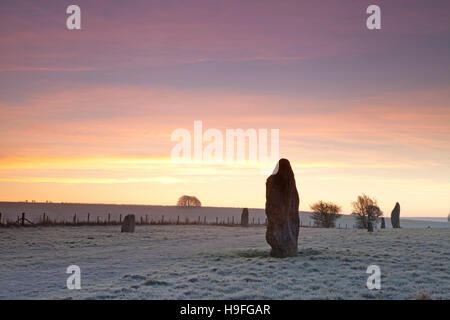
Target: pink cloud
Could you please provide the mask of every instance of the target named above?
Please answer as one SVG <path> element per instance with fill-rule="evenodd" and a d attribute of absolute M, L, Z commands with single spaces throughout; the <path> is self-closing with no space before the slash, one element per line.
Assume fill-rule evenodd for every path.
<path fill-rule="evenodd" d="M 349 105 L 342 104 L 342 108 L 324 109 L 320 101 L 304 101 L 300 98 L 275 96 L 239 95 L 220 92 L 201 93 L 147 88 L 113 87 L 85 87 L 37 96 L 26 101 L 21 105 L 1 104 L 1 133 L 4 138 L 0 143 L 2 155 L 33 155 L 92 156 L 138 154 L 168 156 L 173 145 L 170 139 L 171 132 L 178 127 L 193 131 L 193 120 L 202 120 L 205 128 L 217 128 L 221 130 L 228 128 L 280 128 L 281 150 L 296 159 L 330 160 L 329 156 L 364 161 L 368 158 L 384 160 L 396 157 L 401 161 L 408 160 L 414 155 L 417 162 L 435 160 L 450 150 L 450 133 L 448 126 L 450 119 L 448 108 L 440 106 L 440 99 L 435 96 L 435 105 L 429 104 L 426 108 L 417 106 L 405 110 L 406 101 L 378 100 L 375 105 Z"/>

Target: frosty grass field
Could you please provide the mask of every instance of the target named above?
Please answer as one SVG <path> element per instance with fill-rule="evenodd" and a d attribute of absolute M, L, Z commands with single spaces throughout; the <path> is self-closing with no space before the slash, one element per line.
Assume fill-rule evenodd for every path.
<path fill-rule="evenodd" d="M 0 299 L 30 298 L 57 299 L 337 299 L 415 299 L 421 292 L 433 299 L 450 299 L 450 228 L 394 229 L 376 230 L 371 235 L 366 230 L 301 228 L 299 239 L 299 255 L 293 258 L 277 259 L 269 257 L 269 247 L 265 241 L 265 227 L 242 228 L 234 227 L 165 225 L 167 226 L 137 226 L 135 234 L 120 234 L 120 226 L 67 227 L 10 229 L 0 230 Z M 81 267 L 81 290 L 67 290 L 65 269 L 73 263 Z M 371 263 L 381 267 L 381 290 L 368 290 L 366 286 L 366 269 Z"/>

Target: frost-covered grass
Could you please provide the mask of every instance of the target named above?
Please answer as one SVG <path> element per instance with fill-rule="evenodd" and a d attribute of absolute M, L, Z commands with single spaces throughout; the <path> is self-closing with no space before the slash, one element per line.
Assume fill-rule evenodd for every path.
<path fill-rule="evenodd" d="M 265 241 L 265 227 L 252 228 L 200 226 L 138 226 L 135 234 L 120 234 L 120 227 L 71 227 L 4 229 L 0 231 L 0 299 L 24 298 L 127 299 L 412 299 L 427 296 L 433 299 L 450 299 L 450 229 L 421 229 L 377 230 L 371 234 L 363 230 L 301 228 L 299 240 L 299 255 L 293 258 L 277 259 L 269 257 L 269 248 Z M 67 290 L 65 269 L 73 263 L 81 267 L 81 290 Z M 366 289 L 367 265 L 376 264 L 381 268 L 381 291 Z"/>

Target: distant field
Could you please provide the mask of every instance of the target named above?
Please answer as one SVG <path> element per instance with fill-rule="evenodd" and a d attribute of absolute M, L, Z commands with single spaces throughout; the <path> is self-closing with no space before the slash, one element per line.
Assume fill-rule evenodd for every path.
<path fill-rule="evenodd" d="M 0 231 L 0 299 L 24 298 L 103 299 L 415 299 L 421 294 L 433 299 L 450 299 L 450 229 L 396 229 L 376 230 L 372 233 L 355 229 L 335 229 L 301 228 L 299 239 L 299 256 L 285 259 L 270 258 L 264 227 L 242 228 L 203 226 L 137 226 L 135 234 L 121 234 L 119 226 L 110 226 L 4 229 Z M 81 268 L 81 290 L 66 290 L 66 268 L 74 263 Z M 370 290 L 366 288 L 367 267 L 374 264 L 381 268 L 381 290 Z"/>
<path fill-rule="evenodd" d="M 173 206 L 124 205 L 98 204 L 80 204 L 40 203 L 0 202 L 0 209 L 3 219 L 7 219 L 16 220 L 18 215 L 25 212 L 28 219 L 37 222 L 41 219 L 44 212 L 52 219 L 66 220 L 71 221 L 75 213 L 80 221 L 86 221 L 89 212 L 91 221 L 95 221 L 99 217 L 103 222 L 107 217 L 109 212 L 111 216 L 111 220 L 119 220 L 119 215 L 131 214 L 135 214 L 137 219 L 147 216 L 149 220 L 151 219 L 160 220 L 163 214 L 165 220 L 177 221 L 178 215 L 183 222 L 187 217 L 190 221 L 197 220 L 200 216 L 202 221 L 206 217 L 207 222 L 215 222 L 217 218 L 225 220 L 234 218 L 236 222 L 240 221 L 242 208 L 200 207 L 202 208 L 181 208 Z M 441 222 L 401 218 L 401 226 L 405 228 L 446 228 L 450 227 L 450 223 L 446 222 Z M 264 223 L 266 217 L 263 209 L 253 209 L 249 208 L 250 222 L 254 219 L 256 224 L 259 218 L 261 223 Z M 353 217 L 348 215 L 343 215 L 337 222 L 337 227 L 346 228 L 352 228 L 355 222 Z M 300 212 L 301 225 L 308 226 L 312 223 L 309 212 Z M 390 218 L 386 216 L 386 224 L 387 228 L 391 228 Z"/>

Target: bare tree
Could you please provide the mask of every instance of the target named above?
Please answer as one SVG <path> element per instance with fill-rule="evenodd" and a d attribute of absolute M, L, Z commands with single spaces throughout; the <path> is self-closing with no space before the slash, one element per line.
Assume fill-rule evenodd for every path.
<path fill-rule="evenodd" d="M 199 199 L 194 196 L 193 196 L 184 195 L 180 197 L 177 202 L 177 206 L 182 207 L 201 207 L 201 203 Z"/>
<path fill-rule="evenodd" d="M 352 202 L 353 212 L 351 214 L 355 216 L 357 228 L 361 228 L 368 229 L 368 222 L 370 221 L 374 224 L 376 224 L 383 213 L 377 205 L 377 201 L 364 194 L 358 196 L 356 201 Z"/>
<path fill-rule="evenodd" d="M 326 228 L 335 228 L 335 221 L 341 216 L 340 211 L 341 213 L 341 207 L 331 202 L 319 201 L 310 206 L 310 207 L 313 212 L 312 217 L 315 226 Z"/>

